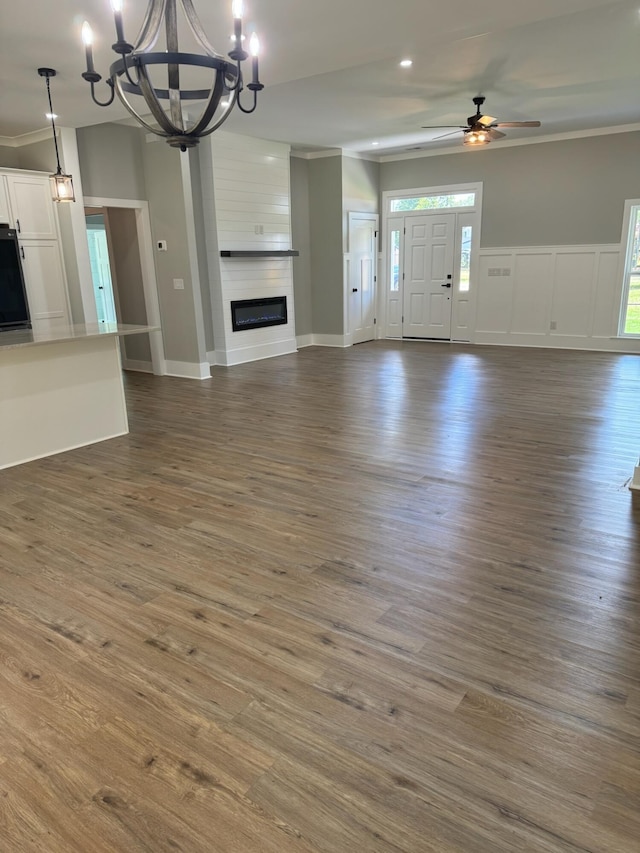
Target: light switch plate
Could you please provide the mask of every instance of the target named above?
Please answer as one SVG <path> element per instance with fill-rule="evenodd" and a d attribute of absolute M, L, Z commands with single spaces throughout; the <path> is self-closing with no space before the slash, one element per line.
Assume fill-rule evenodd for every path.
<path fill-rule="evenodd" d="M 184 280 L 182 279 L 173 279 L 173 286 L 175 290 L 184 290 Z"/>

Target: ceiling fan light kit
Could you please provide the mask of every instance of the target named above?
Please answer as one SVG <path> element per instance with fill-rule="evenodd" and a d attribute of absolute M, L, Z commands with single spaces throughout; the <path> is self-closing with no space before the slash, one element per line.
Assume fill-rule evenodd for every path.
<path fill-rule="evenodd" d="M 423 127 L 423 129 L 437 129 L 456 128 L 449 132 L 434 138 L 434 141 L 454 135 L 462 129 L 463 135 L 463 144 L 471 146 L 484 145 L 507 136 L 497 128 L 506 127 L 540 127 L 541 123 L 537 121 L 509 122 L 500 122 L 495 117 L 482 114 L 481 108 L 485 101 L 485 96 L 475 96 L 472 101 L 476 106 L 476 113 L 467 118 L 467 125 L 451 126 L 437 126 Z"/>
<path fill-rule="evenodd" d="M 170 146 L 179 148 L 184 151 L 197 145 L 201 137 L 211 134 L 227 119 L 235 105 L 244 113 L 251 113 L 256 109 L 258 93 L 265 87 L 260 83 L 258 62 L 259 44 L 255 33 L 251 34 L 248 53 L 243 47 L 243 0 L 232 0 L 233 28 L 232 47 L 226 59 L 211 46 L 197 15 L 192 0 L 149 0 L 146 14 L 134 45 L 125 39 L 123 16 L 123 0 L 111 0 L 117 38 L 111 49 L 121 57 L 110 66 L 106 83 L 108 88 L 106 101 L 97 100 L 95 87 L 103 78 L 95 69 L 93 55 L 93 33 L 87 21 L 82 26 L 82 38 L 85 48 L 86 69 L 81 76 L 90 84 L 93 101 L 100 106 L 109 106 L 117 95 L 130 114 L 147 130 L 164 138 Z M 214 73 L 208 89 L 180 89 L 180 66 L 209 69 Z M 192 35 L 201 49 L 201 53 L 180 52 L 178 42 L 178 2 Z M 185 117 L 185 106 L 189 102 L 205 103 L 198 118 L 191 120 Z M 155 86 L 151 80 L 152 69 L 165 66 L 166 88 Z M 252 57 L 251 81 L 245 84 L 242 63 Z M 166 50 L 155 50 L 162 28 L 166 35 Z M 254 95 L 248 106 L 241 103 L 241 95 L 246 88 Z M 137 110 L 132 101 L 132 96 L 141 96 L 144 102 L 142 110 Z M 150 113 L 157 125 L 151 125 L 141 114 Z"/>
<path fill-rule="evenodd" d="M 463 140 L 463 144 L 468 145 L 479 145 L 488 144 L 491 140 L 489 134 L 482 130 L 473 130 L 465 133 Z"/>

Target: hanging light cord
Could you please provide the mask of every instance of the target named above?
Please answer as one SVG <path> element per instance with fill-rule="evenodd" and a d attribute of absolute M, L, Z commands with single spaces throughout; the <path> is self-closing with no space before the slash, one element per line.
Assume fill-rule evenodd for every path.
<path fill-rule="evenodd" d="M 46 83 L 48 99 L 50 109 L 51 125 L 52 125 L 57 165 L 57 170 L 56 174 L 60 175 L 62 172 L 60 162 L 59 153 L 56 130 L 54 114 L 52 103 L 50 87 L 50 78 L 48 74 L 46 77 Z"/>

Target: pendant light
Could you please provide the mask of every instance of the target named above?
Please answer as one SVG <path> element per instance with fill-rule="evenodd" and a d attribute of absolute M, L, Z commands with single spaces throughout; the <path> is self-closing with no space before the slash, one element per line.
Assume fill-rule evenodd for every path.
<path fill-rule="evenodd" d="M 63 173 L 60 163 L 58 144 L 57 140 L 55 122 L 55 115 L 53 110 L 50 87 L 50 78 L 56 76 L 56 70 L 49 68 L 38 68 L 38 74 L 46 79 L 46 84 L 49 107 L 49 112 L 47 115 L 51 122 L 55 149 L 57 168 L 55 174 L 50 175 L 50 181 L 52 197 L 55 202 L 75 202 L 75 197 L 72 176 Z"/>

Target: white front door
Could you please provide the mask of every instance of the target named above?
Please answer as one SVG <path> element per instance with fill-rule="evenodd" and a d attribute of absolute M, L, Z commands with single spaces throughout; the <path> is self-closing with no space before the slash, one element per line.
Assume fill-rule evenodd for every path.
<path fill-rule="evenodd" d="M 430 214 L 417 216 L 406 216 L 405 221 L 405 240 L 402 336 L 407 337 L 450 340 L 451 334 L 451 301 L 454 267 L 454 249 L 456 214 Z"/>
<path fill-rule="evenodd" d="M 372 214 L 362 214 L 350 213 L 349 218 L 349 253 L 350 257 L 348 289 L 348 329 L 353 345 L 375 339 L 375 296 L 377 245 L 377 216 Z"/>

